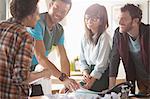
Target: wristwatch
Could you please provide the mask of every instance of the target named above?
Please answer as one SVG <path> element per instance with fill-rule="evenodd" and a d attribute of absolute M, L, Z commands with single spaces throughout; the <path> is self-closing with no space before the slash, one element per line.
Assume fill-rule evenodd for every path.
<path fill-rule="evenodd" d="M 59 78 L 60 81 L 63 81 L 69 77 L 64 73 L 61 73 L 61 76 Z"/>

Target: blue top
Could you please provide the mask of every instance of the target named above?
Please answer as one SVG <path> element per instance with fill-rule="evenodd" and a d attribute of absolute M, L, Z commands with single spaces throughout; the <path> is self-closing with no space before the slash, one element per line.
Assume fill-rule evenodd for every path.
<path fill-rule="evenodd" d="M 58 45 L 63 45 L 64 43 L 64 35 L 63 31 L 64 33 L 62 26 L 60 24 L 56 24 L 52 29 L 53 30 L 49 30 L 49 29 L 46 23 L 44 18 L 45 14 L 46 14 L 48 13 L 44 13 L 40 14 L 40 20 L 39 20 L 34 28 L 35 29 L 29 28 L 27 28 L 27 30 L 32 36 L 35 40 L 43 40 L 44 42 L 44 43 L 46 50 L 45 56 L 49 56 L 48 55 L 53 45 L 55 46 Z M 36 60 L 35 54 L 32 59 L 32 65 L 37 65 L 38 63 L 37 58 Z"/>
<path fill-rule="evenodd" d="M 129 42 L 128 40 L 129 46 L 129 50 L 131 54 L 132 61 L 133 61 L 135 65 L 136 75 L 137 79 L 142 79 L 147 80 L 148 79 L 149 81 L 150 77 L 149 79 L 150 75 L 146 72 L 145 67 L 142 61 L 140 52 L 141 48 L 139 39 L 138 37 L 135 41 L 133 40 L 132 39 L 129 35 Z"/>

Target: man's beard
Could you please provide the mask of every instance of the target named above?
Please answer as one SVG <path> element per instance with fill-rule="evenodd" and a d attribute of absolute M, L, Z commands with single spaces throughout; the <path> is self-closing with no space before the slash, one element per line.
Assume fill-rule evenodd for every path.
<path fill-rule="evenodd" d="M 126 33 L 132 30 L 132 21 L 131 23 L 122 28 L 119 27 L 119 32 L 124 33 Z"/>

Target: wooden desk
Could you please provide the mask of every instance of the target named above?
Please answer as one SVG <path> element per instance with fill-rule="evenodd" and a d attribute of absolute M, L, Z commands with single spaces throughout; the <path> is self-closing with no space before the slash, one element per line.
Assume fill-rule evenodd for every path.
<path fill-rule="evenodd" d="M 34 97 L 29 97 L 29 99 L 50 99 L 46 96 L 36 96 Z M 131 97 L 131 98 L 128 99 L 150 99 L 150 98 L 142 98 Z"/>
<path fill-rule="evenodd" d="M 57 78 L 53 76 L 51 77 L 52 81 L 51 79 L 52 83 L 52 93 L 54 94 L 59 92 L 59 90 L 63 88 L 63 85 L 61 81 Z M 71 75 L 73 76 L 69 77 L 77 81 L 78 82 L 82 80 L 82 76 L 81 72 L 71 72 Z M 116 83 L 117 84 L 124 82 L 125 82 L 125 79 L 119 78 L 118 76 Z"/>
<path fill-rule="evenodd" d="M 34 97 L 29 97 L 29 99 L 50 99 L 46 96 L 36 96 Z"/>
<path fill-rule="evenodd" d="M 150 97 L 146 98 L 141 98 L 131 97 L 128 99 L 150 99 Z"/>

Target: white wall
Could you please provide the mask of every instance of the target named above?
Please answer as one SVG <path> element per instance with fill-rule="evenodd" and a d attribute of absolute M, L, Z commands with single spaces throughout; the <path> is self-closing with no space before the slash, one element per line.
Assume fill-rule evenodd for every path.
<path fill-rule="evenodd" d="M 148 18 L 148 24 L 150 24 L 150 0 L 148 0 L 148 5 L 147 3 L 148 11 L 148 16 L 147 14 Z"/>
<path fill-rule="evenodd" d="M 116 6 L 120 7 L 127 3 L 132 3 L 136 5 L 138 4 L 142 10 L 143 12 L 143 17 L 142 22 L 147 23 L 148 23 L 149 14 L 148 11 L 148 1 L 150 0 L 81 0 L 72 0 L 73 4 L 71 10 L 65 19 L 65 23 L 64 27 L 65 31 L 65 47 L 67 51 L 67 55 L 68 55 L 70 61 L 77 57 L 78 55 L 79 57 L 80 49 L 80 42 L 82 37 L 84 33 L 84 26 L 83 19 L 84 13 L 87 7 L 92 4 L 94 3 L 98 3 L 105 6 L 107 9 L 109 20 L 109 27 L 108 31 L 110 32 L 111 37 L 113 37 L 114 31 L 118 25 L 117 25 L 115 21 L 116 15 L 114 18 L 114 10 L 116 7 Z M 119 77 L 121 78 L 125 78 L 124 67 L 123 69 L 122 62 L 121 62 L 119 70 Z M 53 56 L 53 54 L 50 55 Z M 54 60 L 53 58 L 52 60 Z"/>
<path fill-rule="evenodd" d="M 6 16 L 6 5 L 5 0 L 0 0 L 0 20 L 5 20 Z"/>
<path fill-rule="evenodd" d="M 70 61 L 77 57 L 78 55 L 79 57 L 80 49 L 80 45 L 81 37 L 82 37 L 84 33 L 84 29 L 83 16 L 86 8 L 90 5 L 94 3 L 98 3 L 105 6 L 107 9 L 109 20 L 109 29 L 111 37 L 113 37 L 114 31 L 117 26 L 117 24 L 115 24 L 114 18 L 113 13 L 114 15 L 114 11 L 115 5 L 120 6 L 122 6 L 127 3 L 139 4 L 141 9 L 142 9 L 143 13 L 143 17 L 142 21 L 145 23 L 150 23 L 150 14 L 149 16 L 150 10 L 150 0 L 72 0 L 73 4 L 71 10 L 65 19 L 64 30 L 65 28 L 65 46 L 67 51 L 67 55 L 68 55 Z M 0 20 L 3 19 L 3 20 L 10 17 L 9 8 L 9 1 L 11 0 L 0 0 Z M 39 2 L 40 8 L 40 12 L 45 12 L 47 11 L 47 7 L 48 3 L 50 0 L 40 0 L 40 4 Z M 124 70 L 122 66 L 121 65 L 119 72 L 120 77 L 124 77 Z M 149 1 L 149 5 L 148 7 L 148 3 Z M 148 20 L 149 18 L 149 22 Z"/>
<path fill-rule="evenodd" d="M 109 20 L 109 29 L 111 37 L 113 37 L 114 31 L 118 25 L 114 23 L 116 23 L 114 19 L 114 11 L 113 9 L 117 6 L 124 6 L 124 4 L 128 3 L 132 3 L 136 5 L 138 4 L 142 10 L 143 12 L 143 17 L 142 22 L 147 23 L 148 23 L 148 0 L 81 0 L 72 0 L 73 2 L 73 4 L 71 10 L 67 16 L 66 18 L 67 20 L 66 24 L 64 28 L 65 28 L 65 39 L 66 37 L 65 45 L 69 59 L 72 60 L 77 56 L 79 56 L 80 50 L 80 45 L 81 37 L 83 36 L 84 32 L 83 16 L 86 8 L 90 5 L 94 3 L 98 3 L 105 6 L 107 9 Z M 119 77 L 124 78 L 125 76 L 124 70 L 122 64 L 121 65 L 119 69 Z"/>
<path fill-rule="evenodd" d="M 65 36 L 66 40 L 65 44 L 67 51 L 67 53 L 70 59 L 72 59 L 78 55 L 79 54 L 80 44 L 81 37 L 83 36 L 84 32 L 83 16 L 86 8 L 93 3 L 98 3 L 105 6 L 107 9 L 109 20 L 109 29 L 111 37 L 113 37 L 114 30 L 115 30 L 117 26 L 118 26 L 114 20 L 113 14 L 113 10 L 117 4 L 117 6 L 122 6 L 127 3 L 139 4 L 141 9 L 142 9 L 143 13 L 143 17 L 142 22 L 147 23 L 148 23 L 148 6 L 147 1 L 149 0 L 81 0 L 71 0 L 73 1 L 73 5 L 70 12 L 69 13 L 66 18 L 67 20 L 65 27 Z"/>

